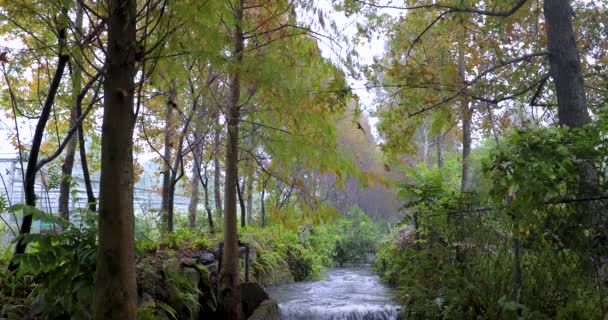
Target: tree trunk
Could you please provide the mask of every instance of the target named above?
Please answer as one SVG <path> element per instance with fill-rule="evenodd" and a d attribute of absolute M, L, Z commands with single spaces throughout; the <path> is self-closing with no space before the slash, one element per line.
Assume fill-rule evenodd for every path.
<path fill-rule="evenodd" d="M 462 132 L 463 136 L 462 141 L 463 148 L 462 153 L 462 164 L 461 187 L 461 192 L 468 192 L 470 188 L 470 158 L 469 160 L 471 149 L 471 126 L 473 109 L 470 105 L 470 100 L 466 97 L 462 97 L 461 101 L 462 123 Z M 462 34 L 459 40 L 458 57 L 458 70 L 462 83 L 466 83 L 466 66 L 464 49 L 466 36 L 466 31 L 463 26 Z"/>
<path fill-rule="evenodd" d="M 202 149 L 198 140 L 198 134 L 196 134 L 194 139 L 197 144 L 193 151 L 194 152 L 193 157 L 194 158 L 192 178 L 191 185 L 191 196 L 188 208 L 188 221 L 190 229 L 195 229 L 196 225 L 196 216 L 199 199 L 199 187 L 201 176 L 200 168 L 202 160 Z"/>
<path fill-rule="evenodd" d="M 429 166 L 429 147 L 430 143 L 429 134 L 430 131 L 428 121 L 429 123 L 429 117 L 425 117 L 423 121 L 423 125 L 421 129 L 422 130 L 421 135 L 422 133 L 422 161 L 425 165 Z"/>
<path fill-rule="evenodd" d="M 222 211 L 221 187 L 220 178 L 221 180 L 220 155 L 219 151 L 220 147 L 221 132 L 220 119 L 220 114 L 219 109 L 215 114 L 215 120 L 214 143 L 215 143 L 214 148 L 214 198 L 216 214 L 217 217 L 222 217 L 223 209 Z"/>
<path fill-rule="evenodd" d="M 238 126 L 240 118 L 240 108 L 239 104 L 240 92 L 240 76 L 238 68 L 243 62 L 244 37 L 242 31 L 243 11 L 243 0 L 236 0 L 233 6 L 234 20 L 234 28 L 232 37 L 234 49 L 233 53 L 234 63 L 230 73 L 230 99 L 226 117 L 228 132 L 226 151 L 225 205 L 224 220 L 224 251 L 222 257 L 222 269 L 220 275 L 220 294 L 218 310 L 221 319 L 232 320 L 237 320 L 241 318 L 241 286 L 239 256 L 237 233 L 236 190 L 238 182 L 238 160 L 239 155 L 238 144 Z"/>
<path fill-rule="evenodd" d="M 265 227 L 266 220 L 265 201 L 265 194 L 267 182 L 269 180 L 265 179 L 262 185 L 261 195 L 260 200 L 261 198 L 261 226 L 262 228 Z"/>
<path fill-rule="evenodd" d="M 212 212 L 209 201 L 209 193 L 208 182 L 207 173 L 205 172 L 203 187 L 204 193 L 205 209 L 207 213 L 208 224 L 210 229 L 211 234 L 215 234 L 215 231 Z"/>
<path fill-rule="evenodd" d="M 252 220 L 253 210 L 253 185 L 254 175 L 253 170 L 249 169 L 248 171 L 246 187 L 246 201 L 247 223 L 251 224 Z"/>
<path fill-rule="evenodd" d="M 172 156 L 172 151 L 173 131 L 172 126 L 173 110 L 176 105 L 175 100 L 176 96 L 175 89 L 175 83 L 172 83 L 172 87 L 170 91 L 166 106 L 165 121 L 165 126 L 163 163 L 161 201 L 161 214 L 166 225 L 166 231 L 171 232 L 173 231 L 173 219 L 170 208 L 171 206 L 171 178 L 172 174 L 171 170 Z"/>
<path fill-rule="evenodd" d="M 463 147 L 462 154 L 462 167 L 461 188 L 461 192 L 468 192 L 470 189 L 471 180 L 470 177 L 470 158 L 472 138 L 471 136 L 472 114 L 472 109 L 469 105 L 468 100 L 467 102 L 463 101 L 462 112 L 463 139 L 462 140 Z"/>
<path fill-rule="evenodd" d="M 57 92 L 63 76 L 65 68 L 69 58 L 65 51 L 65 47 L 67 35 L 66 27 L 58 30 L 58 50 L 59 54 L 57 68 L 50 84 L 49 90 L 35 129 L 26 168 L 24 186 L 25 204 L 29 206 L 36 206 L 35 184 L 37 172 L 39 171 L 38 164 L 38 158 L 43 138 L 46 125 L 48 121 L 55 98 Z M 30 213 L 30 215 L 23 215 L 19 235 L 30 234 L 33 217 Z M 27 246 L 22 237 L 17 242 L 13 257 L 24 253 Z M 16 270 L 18 266 L 12 259 L 9 268 L 12 271 Z"/>
<path fill-rule="evenodd" d="M 246 208 L 244 200 L 244 193 L 246 192 L 245 187 L 245 178 L 244 176 L 242 184 L 239 185 L 237 182 L 237 191 L 240 208 L 241 218 L 241 228 L 244 228 L 246 225 Z"/>
<path fill-rule="evenodd" d="M 550 68 L 551 75 L 555 83 L 558 103 L 558 116 L 560 125 L 572 128 L 583 126 L 591 121 L 587 109 L 583 75 L 582 71 L 580 54 L 577 47 L 575 35 L 572 24 L 572 17 L 574 13 L 570 5 L 570 0 L 544 0 L 544 13 L 547 26 L 547 33 Z"/>
<path fill-rule="evenodd" d="M 66 153 L 61 169 L 62 172 L 58 199 L 58 206 L 59 216 L 69 222 L 70 207 L 69 209 L 70 191 L 70 187 L 72 179 L 72 174 L 77 144 L 77 136 L 73 136 L 70 140 L 67 146 Z M 76 126 L 77 112 L 74 107 L 70 113 L 70 128 Z M 76 90 L 80 91 L 80 80 L 73 80 L 74 86 L 73 90 L 76 91 Z M 79 75 L 73 78 L 80 78 Z"/>
<path fill-rule="evenodd" d="M 136 318 L 137 301 L 135 267 L 134 216 L 133 205 L 133 130 L 135 122 L 134 105 L 134 92 L 136 28 L 136 0 L 116 0 L 109 1 L 108 36 L 106 71 L 104 83 L 104 108 L 101 145 L 101 168 L 99 222 L 98 229 L 99 246 L 97 253 L 96 282 L 95 319 L 132 320 Z"/>
<path fill-rule="evenodd" d="M 72 179 L 72 174 L 78 139 L 77 136 L 72 136 L 68 144 L 65 157 L 61 168 L 62 172 L 58 200 L 58 209 L 60 217 L 68 221 L 70 212 L 69 204 L 70 196 L 70 187 Z M 75 63 L 72 64 L 72 100 L 73 106 L 70 113 L 70 129 L 77 125 L 78 112 L 77 107 L 78 101 L 78 97 L 82 88 L 81 58 L 77 48 L 73 53 Z M 77 3 L 75 27 L 76 33 L 82 34 L 83 12 L 82 4 Z"/>
<path fill-rule="evenodd" d="M 558 118 L 560 126 L 571 128 L 578 128 L 590 123 L 591 119 L 587 110 L 584 77 L 582 70 L 580 53 L 577 47 L 575 34 L 572 24 L 573 11 L 568 0 L 545 0 L 544 5 L 544 12 L 547 28 L 547 35 L 551 78 L 554 80 L 558 104 Z M 578 164 L 580 172 L 579 196 L 600 194 L 598 173 L 590 162 L 582 161 Z M 596 225 L 602 221 L 601 210 L 594 202 L 583 202 L 577 208 L 573 224 Z"/>
<path fill-rule="evenodd" d="M 437 137 L 437 165 L 440 170 L 444 168 L 443 146 L 443 135 L 440 131 Z"/>
<path fill-rule="evenodd" d="M 90 175 L 86 153 L 86 147 L 85 140 L 84 136 L 83 123 L 81 122 L 78 127 L 78 133 L 79 151 L 84 183 L 87 195 L 88 209 L 92 212 L 96 212 L 96 204 L 97 200 L 94 193 L 91 180 Z M 81 105 L 77 103 L 77 114 L 79 118 L 82 113 Z"/>

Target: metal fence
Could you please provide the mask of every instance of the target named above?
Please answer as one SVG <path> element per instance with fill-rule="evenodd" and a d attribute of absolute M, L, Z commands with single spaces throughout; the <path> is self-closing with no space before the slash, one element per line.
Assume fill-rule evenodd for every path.
<path fill-rule="evenodd" d="M 5 198 L 10 206 L 25 202 L 23 186 L 23 178 L 21 165 L 16 157 L 10 158 L 0 158 L 0 196 Z M 153 170 L 153 166 L 148 165 L 139 182 L 134 187 L 134 206 L 136 214 L 161 210 L 161 198 L 159 190 L 160 182 L 159 176 L 154 176 L 151 172 L 159 173 L 159 170 Z M 38 198 L 37 206 L 40 210 L 52 214 L 58 212 L 59 187 L 50 182 L 52 178 L 51 174 L 57 174 L 44 169 L 38 174 L 35 186 L 35 191 Z M 75 211 L 79 208 L 87 208 L 87 196 L 80 164 L 76 161 L 73 171 L 73 187 L 71 188 L 70 205 L 71 210 Z M 0 244 L 5 244 L 12 241 L 13 235 L 6 223 L 16 230 L 21 217 L 7 212 L 0 212 Z M 175 194 L 174 207 L 176 211 L 186 210 L 190 200 L 187 196 L 180 194 Z M 97 197 L 99 188 L 98 173 L 93 173 L 91 178 L 93 190 Z M 39 222 L 34 222 L 31 232 L 40 232 L 42 227 Z M 76 214 L 75 220 L 79 219 Z"/>

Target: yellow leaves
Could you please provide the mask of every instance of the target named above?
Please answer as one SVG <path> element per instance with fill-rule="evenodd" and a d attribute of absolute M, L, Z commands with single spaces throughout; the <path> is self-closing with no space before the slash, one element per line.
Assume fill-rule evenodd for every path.
<path fill-rule="evenodd" d="M 144 171 L 144 167 L 137 161 L 134 161 L 134 168 L 133 166 L 134 172 L 133 171 L 134 177 L 134 183 L 135 183 L 139 182 L 142 176 Z"/>
<path fill-rule="evenodd" d="M 303 189 L 305 186 L 305 184 L 303 180 L 299 177 L 294 181 L 294 185 L 298 188 Z"/>
<path fill-rule="evenodd" d="M 11 136 L 10 141 L 11 145 L 16 149 L 19 150 L 19 146 L 21 151 L 26 151 L 26 147 L 22 144 L 19 144 L 19 142 L 16 135 L 12 135 L 14 136 Z"/>
<path fill-rule="evenodd" d="M 375 184 L 377 183 L 385 187 L 390 187 L 391 183 L 390 182 L 384 174 L 371 172 L 367 171 L 369 172 L 362 172 L 362 175 L 367 183 L 369 184 L 371 188 L 376 188 Z M 389 166 L 385 164 L 384 164 L 385 168 Z M 390 169 L 386 172 L 390 171 Z"/>
<path fill-rule="evenodd" d="M 40 147 L 40 150 L 42 154 L 48 154 L 52 152 L 56 145 L 47 140 L 42 143 Z"/>

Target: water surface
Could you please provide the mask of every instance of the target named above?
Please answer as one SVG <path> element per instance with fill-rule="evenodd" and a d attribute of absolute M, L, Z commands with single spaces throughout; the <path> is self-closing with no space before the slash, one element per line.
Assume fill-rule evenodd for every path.
<path fill-rule="evenodd" d="M 320 281 L 293 283 L 267 288 L 270 296 L 278 302 L 282 320 L 397 320 L 399 307 L 393 303 L 390 291 L 380 283 L 379 278 L 371 273 L 368 265 L 360 265 L 343 268 L 330 269 L 326 271 L 324 279 Z"/>

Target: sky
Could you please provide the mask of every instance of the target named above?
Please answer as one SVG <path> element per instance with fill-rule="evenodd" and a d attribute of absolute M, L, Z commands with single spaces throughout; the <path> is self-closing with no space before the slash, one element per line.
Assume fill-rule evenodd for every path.
<path fill-rule="evenodd" d="M 343 12 L 335 11 L 332 4 L 333 0 L 316 0 L 316 6 L 330 16 L 336 23 L 342 34 L 346 35 L 351 40 L 357 32 L 356 23 L 366 25 L 366 18 L 360 14 L 347 17 Z M 361 109 L 368 115 L 373 134 L 378 140 L 378 134 L 375 126 L 379 119 L 369 115 L 375 110 L 374 100 L 375 98 L 375 89 L 370 90 L 366 89 L 367 81 L 363 74 L 361 79 L 356 79 L 349 75 L 348 82 L 354 93 L 358 96 Z M 378 37 L 374 36 L 369 39 L 362 39 L 355 47 L 360 59 L 361 65 L 370 65 L 374 62 L 374 57 L 381 57 L 385 50 L 386 38 L 382 36 Z M 346 49 L 341 50 L 335 45 L 331 45 L 329 41 L 322 41 L 319 44 L 323 56 L 337 62 L 339 58 L 345 59 L 348 54 Z M 395 16 L 403 13 L 403 11 L 392 9 L 384 9 L 380 12 Z M 330 34 L 326 31 L 316 29 L 314 30 L 328 35 Z M 347 44 L 342 44 L 343 48 L 349 47 Z"/>

